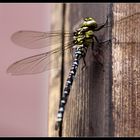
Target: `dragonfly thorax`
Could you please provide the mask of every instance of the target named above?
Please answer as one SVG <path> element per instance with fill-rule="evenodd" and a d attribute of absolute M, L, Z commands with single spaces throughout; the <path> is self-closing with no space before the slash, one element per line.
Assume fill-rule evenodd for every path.
<path fill-rule="evenodd" d="M 94 35 L 94 34 L 93 30 L 89 27 L 84 27 L 86 26 L 78 28 L 74 33 L 73 40 L 73 42 L 76 46 L 77 45 L 87 44 L 86 41 L 90 39 L 92 40 Z"/>

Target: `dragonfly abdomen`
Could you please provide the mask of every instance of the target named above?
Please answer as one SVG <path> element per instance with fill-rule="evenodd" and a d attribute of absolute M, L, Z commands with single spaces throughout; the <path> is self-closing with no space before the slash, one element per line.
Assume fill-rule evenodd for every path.
<path fill-rule="evenodd" d="M 69 75 L 67 79 L 65 87 L 63 93 L 60 103 L 59 110 L 57 115 L 57 119 L 56 130 L 59 128 L 62 123 L 64 111 L 65 110 L 65 106 L 67 102 L 68 97 L 70 92 L 71 87 L 73 83 L 74 78 L 76 74 L 80 59 L 84 57 L 86 54 L 88 46 L 81 45 L 77 45 L 76 51 L 75 52 L 75 56 L 70 70 Z"/>

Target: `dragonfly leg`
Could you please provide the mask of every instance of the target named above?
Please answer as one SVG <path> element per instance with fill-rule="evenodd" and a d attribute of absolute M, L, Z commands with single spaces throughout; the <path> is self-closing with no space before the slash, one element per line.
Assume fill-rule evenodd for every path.
<path fill-rule="evenodd" d="M 94 31 L 98 31 L 103 28 L 106 27 L 104 26 L 108 24 L 108 15 L 105 23 L 104 23 L 94 30 Z"/>
<path fill-rule="evenodd" d="M 93 36 L 98 45 L 99 50 L 100 49 L 102 45 L 102 44 L 107 43 L 111 43 L 113 39 L 116 41 L 116 38 L 110 39 L 103 41 L 100 42 L 96 36 L 95 35 Z M 94 45 L 91 46 L 94 47 Z"/>
<path fill-rule="evenodd" d="M 100 43 L 97 37 L 98 36 L 93 35 L 93 36 L 95 40 L 98 44 Z M 94 43 L 93 41 L 92 43 Z"/>
<path fill-rule="evenodd" d="M 112 39 L 110 39 L 100 42 L 99 43 L 99 44 L 110 43 L 111 43 Z"/>
<path fill-rule="evenodd" d="M 103 61 L 102 56 L 102 51 L 100 47 L 100 43 L 97 37 L 94 35 L 95 41 L 97 42 L 97 46 L 95 49 L 94 40 L 92 43 L 92 54 L 95 59 L 96 62 L 102 66 L 103 66 L 102 59 Z"/>
<path fill-rule="evenodd" d="M 85 57 L 83 57 L 84 67 L 83 65 L 82 70 L 86 69 L 87 67 L 85 59 Z"/>

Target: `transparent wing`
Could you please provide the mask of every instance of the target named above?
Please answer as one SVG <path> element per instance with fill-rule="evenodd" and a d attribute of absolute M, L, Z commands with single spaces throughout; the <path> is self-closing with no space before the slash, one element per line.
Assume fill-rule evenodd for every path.
<path fill-rule="evenodd" d="M 51 43 L 51 39 L 53 39 L 53 44 L 56 45 L 54 44 L 59 44 L 61 43 L 62 33 L 63 32 L 55 32 L 51 33 L 36 31 L 28 31 L 24 30 L 26 31 L 18 31 L 14 33 L 11 37 L 11 40 L 16 44 L 22 47 L 28 48 L 31 49 L 35 49 L 42 48 L 50 46 L 52 42 Z M 64 36 L 66 38 L 70 38 L 68 37 L 72 36 L 72 33 L 65 33 Z M 57 49 L 57 46 L 56 47 Z"/>
<path fill-rule="evenodd" d="M 60 57 L 61 56 L 61 52 L 60 48 L 58 48 L 52 51 L 48 52 L 47 52 L 40 54 L 29 57 L 18 61 L 9 66 L 7 70 L 7 73 L 11 73 L 12 75 L 16 75 L 33 74 L 40 73 L 45 71 L 48 70 L 55 68 L 58 68 L 59 67 L 57 61 Z M 69 43 L 68 43 L 66 48 L 65 46 L 65 51 L 68 55 L 70 53 L 70 49 L 72 45 L 73 44 Z M 56 62 L 56 65 L 52 65 L 51 67 L 52 62 Z"/>

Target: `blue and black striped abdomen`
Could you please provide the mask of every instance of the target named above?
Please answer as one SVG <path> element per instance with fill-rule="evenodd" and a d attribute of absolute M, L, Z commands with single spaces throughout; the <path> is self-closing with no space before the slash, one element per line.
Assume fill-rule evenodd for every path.
<path fill-rule="evenodd" d="M 80 59 L 84 57 L 85 57 L 87 51 L 87 47 L 82 45 L 78 45 L 80 46 L 77 46 L 75 53 L 74 59 L 70 70 L 69 75 L 67 79 L 65 87 L 63 93 L 60 103 L 59 110 L 57 116 L 57 120 L 56 129 L 62 124 L 63 116 L 65 108 L 65 106 L 67 102 L 68 97 L 70 92 L 71 87 L 73 83 L 74 78 L 76 74 Z"/>

